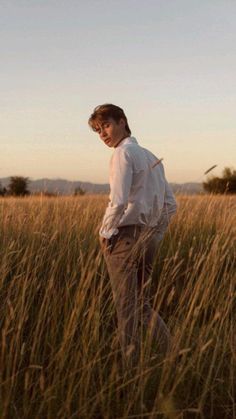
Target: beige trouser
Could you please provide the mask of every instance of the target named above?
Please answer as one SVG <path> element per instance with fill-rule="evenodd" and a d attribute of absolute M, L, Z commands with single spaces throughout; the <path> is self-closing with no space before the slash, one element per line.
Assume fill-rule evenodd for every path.
<path fill-rule="evenodd" d="M 157 228 L 149 228 L 138 226 L 129 226 L 119 227 L 119 234 L 106 241 L 103 251 L 111 283 L 112 291 L 117 314 L 118 324 L 118 334 L 123 356 L 125 366 L 131 366 L 136 365 L 140 355 L 140 326 L 144 326 L 145 335 L 148 331 L 148 333 L 156 352 L 162 355 L 168 352 L 170 345 L 170 334 L 166 325 L 157 312 L 153 310 L 150 304 L 150 282 L 154 260 L 159 243 L 164 235 L 159 232 Z"/>

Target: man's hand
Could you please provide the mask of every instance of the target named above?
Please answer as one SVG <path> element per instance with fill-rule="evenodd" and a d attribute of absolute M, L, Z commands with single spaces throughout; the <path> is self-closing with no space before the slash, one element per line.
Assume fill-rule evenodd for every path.
<path fill-rule="evenodd" d="M 108 250 L 109 252 L 110 253 L 111 253 L 116 243 L 117 239 L 118 236 L 116 234 L 115 236 L 113 235 L 108 239 L 105 238 L 99 235 L 99 240 L 102 251 Z"/>
<path fill-rule="evenodd" d="M 99 240 L 101 248 L 104 249 L 106 247 L 107 243 L 107 239 L 99 235 Z"/>

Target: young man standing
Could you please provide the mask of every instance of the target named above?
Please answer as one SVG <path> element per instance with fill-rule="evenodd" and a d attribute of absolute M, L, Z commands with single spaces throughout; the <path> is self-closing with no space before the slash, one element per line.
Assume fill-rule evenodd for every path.
<path fill-rule="evenodd" d="M 88 122 L 91 128 L 98 133 L 102 141 L 109 147 L 115 148 L 110 163 L 110 198 L 99 233 L 101 246 L 107 266 L 117 313 L 119 338 L 124 360 L 127 366 L 131 366 L 137 363 L 140 352 L 140 342 L 138 331 L 141 323 L 154 341 L 157 352 L 166 354 L 170 346 L 170 335 L 167 326 L 158 314 L 151 307 L 148 293 L 154 260 L 159 243 L 162 239 L 172 216 L 176 211 L 176 201 L 169 185 L 165 177 L 163 165 L 159 159 L 148 150 L 141 147 L 131 133 L 126 116 L 120 107 L 110 104 L 105 104 L 95 108 Z"/>

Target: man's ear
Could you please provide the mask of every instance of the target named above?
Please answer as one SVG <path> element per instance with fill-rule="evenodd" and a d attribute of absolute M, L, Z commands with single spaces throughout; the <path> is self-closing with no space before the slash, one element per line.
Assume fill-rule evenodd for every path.
<path fill-rule="evenodd" d="M 120 126 L 125 127 L 126 123 L 124 119 L 122 117 L 119 122 Z"/>

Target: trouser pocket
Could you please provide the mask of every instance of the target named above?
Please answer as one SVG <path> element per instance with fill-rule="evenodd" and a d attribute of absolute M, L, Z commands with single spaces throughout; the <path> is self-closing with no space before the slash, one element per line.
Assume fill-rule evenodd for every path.
<path fill-rule="evenodd" d="M 118 235 L 111 238 L 110 249 L 110 254 L 117 257 L 126 257 L 131 254 L 135 244 L 135 238 L 131 236 L 122 232 L 123 233 L 118 233 Z"/>

